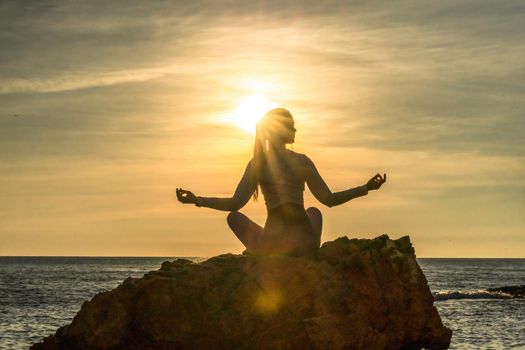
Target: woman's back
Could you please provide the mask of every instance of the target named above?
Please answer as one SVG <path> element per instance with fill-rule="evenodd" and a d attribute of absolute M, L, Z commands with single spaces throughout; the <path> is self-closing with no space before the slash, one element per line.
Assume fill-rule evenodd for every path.
<path fill-rule="evenodd" d="M 303 197 L 303 193 L 305 188 L 306 174 L 305 167 L 306 167 L 304 155 L 289 150 L 285 150 L 281 152 L 268 152 L 266 156 L 266 161 L 259 181 L 267 209 L 271 209 L 287 203 L 294 203 L 302 206 L 304 202 Z"/>

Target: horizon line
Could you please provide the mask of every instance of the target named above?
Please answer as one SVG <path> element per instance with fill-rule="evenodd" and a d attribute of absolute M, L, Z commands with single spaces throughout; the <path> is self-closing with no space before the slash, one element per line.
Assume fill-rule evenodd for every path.
<path fill-rule="evenodd" d="M 125 255 L 121 256 L 117 255 L 0 255 L 0 258 L 18 257 L 19 258 L 178 258 L 206 258 L 206 259 L 226 254 L 241 255 L 243 254 L 225 253 L 212 256 L 131 256 Z M 416 255 L 416 259 L 525 259 L 525 257 L 435 257 L 429 256 L 417 257 Z"/>

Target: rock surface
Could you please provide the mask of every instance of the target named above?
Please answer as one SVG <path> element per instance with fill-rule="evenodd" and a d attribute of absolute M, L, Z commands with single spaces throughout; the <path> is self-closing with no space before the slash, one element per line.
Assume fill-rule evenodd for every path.
<path fill-rule="evenodd" d="M 393 241 L 385 235 L 372 239 L 349 239 L 345 237 L 326 243 L 316 252 L 304 257 L 276 256 L 259 256 L 224 254 L 196 264 L 184 259 L 163 263 L 159 270 L 147 273 L 143 278 L 128 278 L 114 290 L 97 294 L 91 301 L 85 302 L 71 324 L 61 328 L 42 342 L 31 346 L 32 350 L 53 349 L 334 349 L 444 349 L 449 347 L 452 331 L 443 326 L 425 278 L 416 261 L 414 252 L 408 236 Z"/>

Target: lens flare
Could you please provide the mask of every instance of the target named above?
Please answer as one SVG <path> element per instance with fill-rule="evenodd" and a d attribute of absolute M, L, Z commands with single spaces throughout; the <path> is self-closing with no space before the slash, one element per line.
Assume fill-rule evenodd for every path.
<path fill-rule="evenodd" d="M 282 303 L 282 297 L 280 292 L 276 289 L 271 289 L 260 293 L 257 297 L 255 303 L 256 310 L 262 313 L 272 313 L 278 310 Z"/>

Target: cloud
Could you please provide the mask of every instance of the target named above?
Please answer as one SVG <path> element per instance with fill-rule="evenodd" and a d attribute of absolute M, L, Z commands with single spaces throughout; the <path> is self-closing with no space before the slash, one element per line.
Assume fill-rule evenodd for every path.
<path fill-rule="evenodd" d="M 167 73 L 162 69 L 143 69 L 141 70 L 135 70 L 110 72 L 106 74 L 99 74 L 94 76 L 91 74 L 86 74 L 82 76 L 76 75 L 63 76 L 57 79 L 4 79 L 0 80 L 0 94 L 27 93 L 39 92 L 43 93 L 65 91 L 85 88 L 107 86 L 121 83 L 140 82 L 155 79 L 161 77 Z"/>

